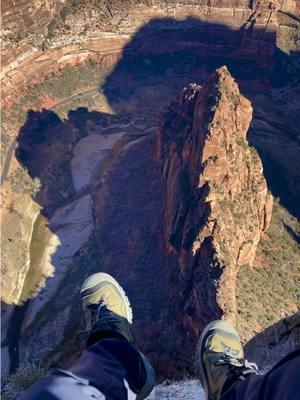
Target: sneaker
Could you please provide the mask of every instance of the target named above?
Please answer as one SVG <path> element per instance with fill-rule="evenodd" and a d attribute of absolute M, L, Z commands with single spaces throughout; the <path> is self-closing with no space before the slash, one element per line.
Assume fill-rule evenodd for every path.
<path fill-rule="evenodd" d="M 112 337 L 124 339 L 132 343 L 133 339 L 130 329 L 132 322 L 132 312 L 130 303 L 123 289 L 113 277 L 105 273 L 96 273 L 87 278 L 80 291 L 83 314 L 85 322 L 85 327 L 84 336 L 88 347 L 101 338 L 105 338 Z M 155 373 L 148 359 L 137 349 L 141 357 L 145 370 L 145 382 L 136 397 L 136 400 L 141 400 L 147 397 L 153 389 L 155 382 Z"/>
<path fill-rule="evenodd" d="M 197 360 L 197 364 L 200 374 L 200 380 L 204 389 L 206 400 L 219 400 L 222 390 L 227 388 L 238 379 L 243 379 L 250 374 L 258 374 L 258 369 L 256 363 L 250 363 L 244 359 L 244 351 L 238 334 L 234 328 L 228 322 L 219 320 L 209 323 L 202 333 L 198 343 L 196 356 Z"/>
<path fill-rule="evenodd" d="M 82 286 L 80 291 L 83 316 L 85 323 L 85 329 L 88 345 L 97 340 L 98 336 L 105 337 L 120 337 L 132 342 L 133 340 L 130 330 L 130 324 L 132 324 L 132 312 L 130 303 L 123 289 L 113 277 L 105 273 L 95 273 L 88 277 Z"/>

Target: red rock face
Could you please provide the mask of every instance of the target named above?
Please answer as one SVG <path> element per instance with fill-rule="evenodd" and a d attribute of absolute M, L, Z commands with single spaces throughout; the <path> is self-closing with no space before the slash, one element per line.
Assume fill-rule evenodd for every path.
<path fill-rule="evenodd" d="M 300 1 L 298 0 L 280 0 L 280 7 L 282 11 L 291 13 L 297 16 L 299 16 L 300 14 Z"/>
<path fill-rule="evenodd" d="M 25 0 L 16 6 L 12 0 L 4 0 L 3 5 L 3 42 L 2 57 L 3 97 L 14 97 L 9 101 L 14 101 L 30 85 L 43 80 L 46 74 L 53 73 L 63 65 L 80 63 L 90 57 L 94 57 L 96 51 L 101 57 L 107 53 L 121 53 L 123 46 L 146 24 L 154 20 L 169 19 L 170 15 L 176 20 L 186 20 L 192 36 L 183 31 L 181 40 L 174 40 L 174 29 L 166 21 L 166 28 L 163 33 L 165 40 L 156 40 L 152 50 L 156 54 L 194 47 L 200 54 L 213 55 L 227 54 L 234 58 L 252 58 L 268 67 L 276 46 L 276 32 L 278 27 L 277 14 L 278 5 L 276 1 L 251 2 L 247 0 L 201 1 L 193 1 L 187 5 L 169 5 L 166 9 L 165 2 L 154 1 L 146 5 L 136 1 L 130 4 L 125 16 L 123 3 L 114 2 L 112 6 L 114 17 L 110 23 L 110 14 L 104 16 L 102 8 L 94 7 L 92 2 L 87 2 L 79 8 L 72 9 L 69 2 L 48 0 L 44 2 L 36 0 Z M 146 51 L 151 47 L 152 29 L 147 33 L 149 40 Z M 60 20 L 60 28 L 49 29 Z M 62 16 L 68 7 L 68 16 Z M 188 20 L 194 19 L 189 27 Z"/>
<path fill-rule="evenodd" d="M 221 67 L 211 74 L 207 84 L 202 87 L 194 84 L 184 89 L 178 100 L 170 105 L 168 110 L 162 117 L 159 130 L 158 154 L 166 187 L 165 212 L 165 236 L 167 248 L 177 254 L 180 267 L 180 288 L 184 304 L 184 324 L 198 335 L 206 321 L 215 318 L 229 318 L 234 322 L 236 314 L 235 293 L 236 272 L 246 264 L 252 265 L 260 235 L 269 226 L 272 209 L 272 197 L 268 193 L 260 159 L 255 150 L 248 145 L 246 135 L 252 116 L 252 108 L 250 102 L 239 93 L 238 86 L 225 67 Z"/>

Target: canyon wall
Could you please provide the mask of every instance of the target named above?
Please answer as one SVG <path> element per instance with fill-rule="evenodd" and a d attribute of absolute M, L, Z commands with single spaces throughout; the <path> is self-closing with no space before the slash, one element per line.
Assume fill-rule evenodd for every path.
<path fill-rule="evenodd" d="M 210 320 L 222 317 L 231 320 L 234 324 L 237 313 L 235 288 L 237 271 L 245 265 L 253 266 L 257 246 L 261 233 L 268 229 L 272 212 L 272 196 L 268 193 L 260 159 L 254 148 L 249 147 L 246 136 L 252 116 L 252 108 L 250 102 L 240 94 L 238 86 L 225 67 L 221 67 L 210 76 L 207 84 L 202 87 L 193 84 L 184 89 L 178 100 L 172 103 L 160 121 L 158 155 L 166 187 L 165 212 L 165 239 L 169 251 L 177 254 L 180 266 L 179 285 L 184 305 L 183 319 L 186 326 L 198 335 L 205 324 Z"/>
<path fill-rule="evenodd" d="M 63 0 L 58 1 L 52 0 L 48 0 L 44 1 L 38 0 L 29 1 L 25 0 L 16 2 L 12 0 L 3 0 L 2 5 L 3 33 L 8 40 L 14 41 L 24 39 L 28 36 L 38 37 L 39 35 L 43 36 L 45 29 L 53 16 L 59 11 L 65 1 Z"/>
<path fill-rule="evenodd" d="M 245 351 L 246 357 L 250 360 L 254 359 L 259 367 L 264 371 L 269 370 L 271 366 L 278 362 L 286 355 L 300 347 L 300 312 L 296 312 L 296 313 L 288 317 L 282 319 L 273 325 L 270 326 L 252 338 L 245 347 Z"/>
<path fill-rule="evenodd" d="M 280 0 L 280 7 L 283 11 L 291 13 L 299 17 L 300 15 L 300 1 L 298 0 Z"/>
<path fill-rule="evenodd" d="M 238 58 L 254 58 L 267 67 L 276 47 L 277 11 L 279 4 L 275 1 L 250 2 L 240 1 L 197 2 L 169 4 L 154 1 L 149 5 L 130 3 L 127 8 L 116 2 L 108 7 L 95 7 L 91 1 L 76 6 L 77 2 L 48 2 L 42 7 L 40 2 L 23 2 L 21 7 L 13 7 L 11 1 L 4 2 L 3 25 L 2 35 L 3 39 L 2 62 L 3 92 L 4 105 L 13 102 L 26 87 L 42 80 L 45 75 L 55 72 L 63 65 L 81 62 L 89 57 L 101 59 L 106 55 L 119 54 L 135 33 L 139 32 L 139 37 L 149 36 L 149 43 L 146 49 L 141 48 L 137 40 L 138 51 L 148 51 L 151 44 L 151 38 L 159 32 L 170 38 L 170 47 L 165 43 L 162 49 L 156 41 L 155 52 L 175 51 L 179 49 L 192 47 L 203 53 L 220 54 Z M 173 19 L 186 22 L 182 25 L 181 40 L 172 41 L 172 32 L 176 32 L 179 28 Z M 112 66 L 117 61 L 115 57 L 110 62 Z"/>

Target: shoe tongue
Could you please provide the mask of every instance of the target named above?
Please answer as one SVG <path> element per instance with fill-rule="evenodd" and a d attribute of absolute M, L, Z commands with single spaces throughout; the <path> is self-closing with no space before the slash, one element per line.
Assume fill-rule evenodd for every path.
<path fill-rule="evenodd" d="M 97 303 L 92 303 L 87 306 L 87 308 L 91 310 L 92 316 L 92 318 L 97 318 L 98 315 L 100 310 L 102 310 L 106 306 L 104 306 L 102 301 L 101 301 Z"/>
<path fill-rule="evenodd" d="M 234 358 L 240 358 L 240 349 L 235 349 L 222 342 L 224 354 Z"/>
<path fill-rule="evenodd" d="M 231 356 L 236 358 L 243 359 L 244 357 L 242 346 L 238 340 L 234 338 L 221 336 L 221 335 L 216 334 L 212 336 L 210 344 L 210 350 L 216 353 L 225 354 L 227 354 Z"/>

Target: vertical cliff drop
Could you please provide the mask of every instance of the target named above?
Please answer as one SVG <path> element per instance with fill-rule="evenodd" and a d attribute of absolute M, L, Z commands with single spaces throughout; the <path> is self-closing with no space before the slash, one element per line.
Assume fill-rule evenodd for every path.
<path fill-rule="evenodd" d="M 207 322 L 217 318 L 226 318 L 235 321 L 237 311 L 235 289 L 237 271 L 245 265 L 253 265 L 256 249 L 261 233 L 268 228 L 272 212 L 272 197 L 268 192 L 261 161 L 255 149 L 248 145 L 246 135 L 252 116 L 252 108 L 250 102 L 240 94 L 238 86 L 224 65 L 212 73 L 203 88 L 193 83 L 183 90 L 177 101 L 172 102 L 160 122 L 158 141 L 158 155 L 166 187 L 165 208 L 165 237 L 168 250 L 177 254 L 180 266 L 179 281 L 183 323 L 188 330 L 197 336 Z"/>

